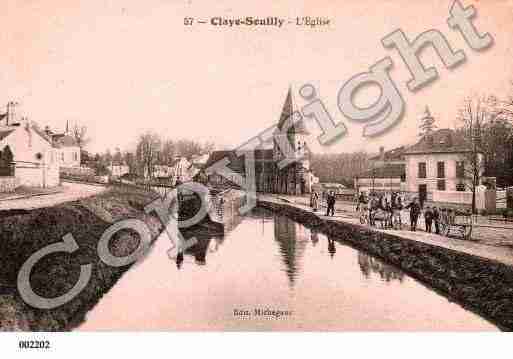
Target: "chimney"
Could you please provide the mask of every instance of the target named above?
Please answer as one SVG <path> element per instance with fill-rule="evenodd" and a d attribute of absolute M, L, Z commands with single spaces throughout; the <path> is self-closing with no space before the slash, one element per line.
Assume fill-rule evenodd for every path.
<path fill-rule="evenodd" d="M 10 101 L 7 105 L 7 117 L 6 122 L 7 125 L 11 125 L 15 123 L 16 121 L 16 112 L 18 103 L 17 102 Z"/>

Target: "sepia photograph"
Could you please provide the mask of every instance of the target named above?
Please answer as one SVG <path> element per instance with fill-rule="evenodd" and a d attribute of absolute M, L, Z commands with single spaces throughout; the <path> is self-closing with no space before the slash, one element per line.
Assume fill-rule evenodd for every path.
<path fill-rule="evenodd" d="M 374 333 L 416 333 L 425 347 L 425 333 L 510 332 L 513 325 L 513 0 L 397 0 L 202 2 L 195 0 L 118 1 L 114 0 L 3 0 L 0 70 L 0 302 L 0 340 L 16 353 L 56 351 L 71 339 L 102 351 L 100 341 L 118 332 L 117 340 L 136 344 L 134 333 L 178 344 L 177 333 L 190 333 L 188 348 L 217 341 L 203 333 L 246 333 L 249 343 L 265 342 L 265 333 L 280 332 L 292 342 L 309 342 L 305 333 L 330 333 L 341 344 L 353 341 L 348 333 L 360 333 L 362 343 Z"/>

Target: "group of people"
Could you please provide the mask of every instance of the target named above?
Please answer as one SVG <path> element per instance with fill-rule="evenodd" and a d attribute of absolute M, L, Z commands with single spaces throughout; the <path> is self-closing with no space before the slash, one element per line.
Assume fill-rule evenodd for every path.
<path fill-rule="evenodd" d="M 319 198 L 319 194 L 315 191 L 312 191 L 310 198 L 310 206 L 314 212 L 318 211 L 320 208 L 320 202 L 325 199 L 326 203 L 326 216 L 334 216 L 335 211 L 336 197 L 336 193 L 332 190 L 328 192 L 322 192 L 322 198 Z"/>
<path fill-rule="evenodd" d="M 356 211 L 360 213 L 361 218 L 365 217 L 371 226 L 375 226 L 377 221 L 381 221 L 382 228 L 393 228 L 397 225 L 402 228 L 401 210 L 409 210 L 410 228 L 411 231 L 417 231 L 419 217 L 423 214 L 425 225 L 425 232 L 432 233 L 440 234 L 442 225 L 454 223 L 456 213 L 453 209 L 437 208 L 436 206 L 424 208 L 416 196 L 406 205 L 403 204 L 403 199 L 399 193 L 393 192 L 382 194 L 372 193 L 367 196 L 364 192 L 360 192 L 356 197 Z M 315 213 L 321 209 L 321 202 L 326 202 L 326 216 L 334 216 L 336 200 L 336 195 L 334 191 L 322 192 L 320 196 L 317 191 L 312 191 L 310 198 L 310 206 Z"/>
<path fill-rule="evenodd" d="M 393 227 L 394 222 L 401 224 L 400 212 L 403 208 L 403 202 L 401 196 L 397 193 L 393 192 L 388 194 L 381 194 L 371 193 L 368 198 L 365 193 L 361 192 L 356 198 L 356 211 L 360 213 L 360 219 L 365 218 L 368 223 L 374 226 L 376 221 L 381 221 L 382 227 L 387 228 Z"/>
<path fill-rule="evenodd" d="M 371 194 L 368 201 L 364 193 L 360 193 L 357 202 L 357 211 L 368 211 L 368 216 L 370 225 L 375 225 L 377 211 L 381 211 L 385 213 L 384 227 L 387 228 L 393 227 L 393 222 L 396 217 L 400 226 L 402 226 L 400 212 L 404 209 L 409 209 L 410 231 L 417 231 L 418 221 L 421 215 L 424 215 L 425 231 L 429 233 L 433 233 L 433 223 L 434 225 L 434 233 L 440 234 L 442 225 L 450 224 L 454 224 L 456 215 L 455 209 L 449 209 L 426 206 L 424 210 L 422 205 L 415 196 L 408 205 L 403 205 L 403 200 L 399 194 L 393 192 L 389 195 L 379 194 Z"/>

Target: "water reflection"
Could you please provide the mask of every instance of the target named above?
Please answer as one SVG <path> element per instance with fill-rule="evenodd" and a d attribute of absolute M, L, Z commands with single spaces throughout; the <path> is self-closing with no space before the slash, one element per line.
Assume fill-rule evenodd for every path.
<path fill-rule="evenodd" d="M 307 229 L 286 216 L 277 215 L 274 219 L 274 238 L 279 246 L 279 252 L 282 258 L 284 269 L 288 278 L 289 286 L 293 287 L 301 267 L 301 259 L 304 253 L 308 241 L 307 238 L 311 236 L 306 234 Z"/>
<path fill-rule="evenodd" d="M 361 272 L 365 278 L 370 278 L 372 273 L 378 274 L 383 281 L 389 282 L 395 280 L 402 282 L 404 277 L 404 273 L 400 270 L 374 257 L 372 257 L 367 254 L 358 251 L 358 263 L 360 267 Z"/>
<path fill-rule="evenodd" d="M 157 240 L 150 254 L 143 262 L 129 270 L 90 313 L 81 330 L 330 330 L 494 330 L 494 326 L 422 285 L 396 268 L 344 244 L 335 237 L 330 237 L 301 225 L 286 217 L 263 210 L 256 210 L 244 217 L 240 223 L 222 236 L 209 235 L 208 231 L 193 233 L 198 242 L 171 261 L 166 254 L 170 244 L 167 238 Z M 292 311 L 295 315 L 277 320 L 255 316 L 244 319 L 234 316 L 234 309 L 242 309 L 251 311 L 256 308 L 268 308 Z"/>

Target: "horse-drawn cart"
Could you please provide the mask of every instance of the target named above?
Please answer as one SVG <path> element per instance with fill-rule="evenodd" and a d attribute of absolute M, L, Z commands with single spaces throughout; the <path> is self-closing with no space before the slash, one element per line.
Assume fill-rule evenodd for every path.
<path fill-rule="evenodd" d="M 457 215 L 453 215 L 449 214 L 447 215 L 442 215 L 441 217 L 440 228 L 441 234 L 448 237 L 452 234 L 454 235 L 458 235 L 466 240 L 470 240 L 471 238 L 473 223 L 472 216 L 471 214 Z"/>

